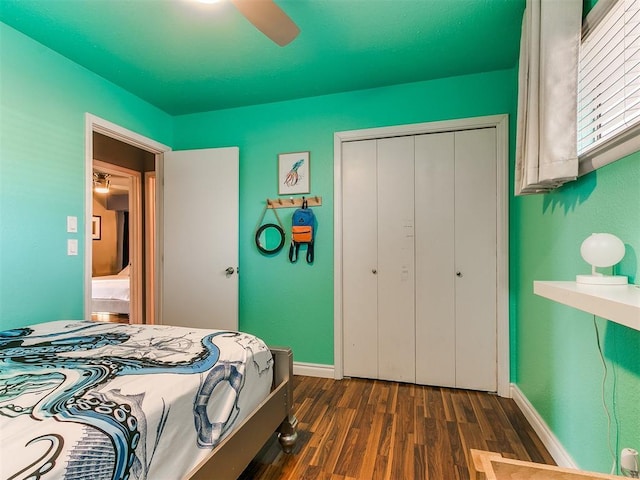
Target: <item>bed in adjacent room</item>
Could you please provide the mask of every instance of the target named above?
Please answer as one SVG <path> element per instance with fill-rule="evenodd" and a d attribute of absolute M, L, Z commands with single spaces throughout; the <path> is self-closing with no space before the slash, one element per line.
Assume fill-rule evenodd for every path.
<path fill-rule="evenodd" d="M 92 278 L 92 313 L 98 313 L 130 314 L 130 286 L 129 265 L 115 275 L 100 276 Z"/>
<path fill-rule="evenodd" d="M 247 333 L 152 325 L 130 325 L 84 321 L 56 321 L 0 332 L 0 473 L 2 478 L 75 479 L 125 479 L 236 478 L 275 430 L 279 431 L 284 450 L 291 451 L 296 438 L 295 419 L 291 411 L 292 399 L 291 351 L 287 349 L 269 349 L 262 340 Z"/>

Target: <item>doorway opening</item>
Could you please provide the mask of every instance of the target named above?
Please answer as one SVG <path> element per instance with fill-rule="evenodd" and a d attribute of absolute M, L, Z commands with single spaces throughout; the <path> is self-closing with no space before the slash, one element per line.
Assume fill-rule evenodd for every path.
<path fill-rule="evenodd" d="M 158 259 L 156 254 L 160 240 L 157 234 L 158 211 L 161 207 L 156 186 L 156 173 L 161 167 L 162 152 L 169 151 L 168 147 L 92 115 L 86 114 L 86 166 L 87 178 L 86 211 L 85 296 L 85 318 L 124 323 L 153 324 L 158 323 Z M 100 184 L 108 179 L 108 193 L 94 193 L 94 178 L 98 178 Z"/>
<path fill-rule="evenodd" d="M 140 199 L 143 189 L 140 172 L 96 159 L 104 158 L 105 150 L 97 146 L 105 142 L 96 142 L 94 133 L 93 177 L 94 181 L 92 208 L 92 259 L 91 272 L 92 278 L 91 319 L 96 320 L 124 323 L 148 323 L 145 301 L 146 281 L 142 278 L 142 289 L 132 281 L 131 264 L 144 265 L 149 258 L 140 249 L 141 237 L 154 237 L 154 232 L 147 232 L 140 228 L 141 219 L 152 213 L 156 205 L 151 205 L 152 211 L 148 212 L 143 208 Z M 126 154 L 119 153 L 117 157 L 121 160 L 131 160 Z"/>

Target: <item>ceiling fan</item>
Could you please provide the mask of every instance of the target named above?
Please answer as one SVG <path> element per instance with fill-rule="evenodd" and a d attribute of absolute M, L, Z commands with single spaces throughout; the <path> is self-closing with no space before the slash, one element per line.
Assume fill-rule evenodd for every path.
<path fill-rule="evenodd" d="M 272 0 L 231 0 L 237 9 L 258 29 L 278 45 L 285 46 L 295 39 L 300 32 L 299 28 L 283 10 Z"/>

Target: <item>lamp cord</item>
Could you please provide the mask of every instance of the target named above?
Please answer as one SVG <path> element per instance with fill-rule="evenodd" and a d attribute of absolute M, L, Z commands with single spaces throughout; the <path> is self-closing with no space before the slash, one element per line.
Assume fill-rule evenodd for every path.
<path fill-rule="evenodd" d="M 602 402 L 607 419 L 607 441 L 608 447 L 612 460 L 612 466 L 610 474 L 615 474 L 617 466 L 617 458 L 611 444 L 611 422 L 612 424 L 611 415 L 606 400 L 605 395 L 606 383 L 608 374 L 608 370 L 602 348 L 600 335 L 595 314 L 593 317 L 593 322 L 595 331 L 598 350 L 602 363 L 604 372 L 602 382 L 602 389 L 601 396 Z"/>

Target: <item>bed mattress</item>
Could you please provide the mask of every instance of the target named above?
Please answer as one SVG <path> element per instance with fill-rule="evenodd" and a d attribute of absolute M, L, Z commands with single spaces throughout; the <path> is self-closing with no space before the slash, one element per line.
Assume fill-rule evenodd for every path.
<path fill-rule="evenodd" d="M 82 321 L 58 321 L 0 332 L 0 478 L 75 479 L 179 479 L 190 470 L 267 396 L 272 385 L 273 363 L 270 351 L 260 339 L 245 333 L 163 326 L 129 325 Z"/>
<path fill-rule="evenodd" d="M 116 275 L 108 275 L 110 276 L 92 277 L 92 299 L 105 299 L 130 301 L 130 280 L 128 276 Z"/>

